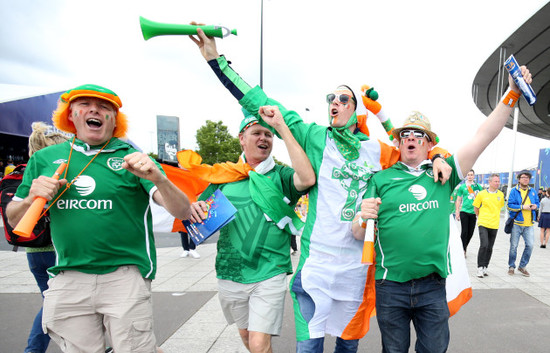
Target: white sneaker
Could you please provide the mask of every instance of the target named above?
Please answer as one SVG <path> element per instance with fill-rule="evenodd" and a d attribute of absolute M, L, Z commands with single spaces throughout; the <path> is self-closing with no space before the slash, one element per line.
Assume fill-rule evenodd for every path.
<path fill-rule="evenodd" d="M 182 258 L 184 258 L 189 256 L 189 251 L 185 250 L 180 254 L 181 259 Z"/>
<path fill-rule="evenodd" d="M 483 267 L 483 274 L 484 276 L 488 276 L 488 268 L 487 267 Z"/>
<path fill-rule="evenodd" d="M 189 254 L 192 258 L 197 259 L 199 259 L 201 257 L 199 253 L 195 250 L 189 250 Z"/>
<path fill-rule="evenodd" d="M 478 267 L 476 276 L 480 278 L 483 278 L 484 276 L 484 274 L 483 267 Z"/>

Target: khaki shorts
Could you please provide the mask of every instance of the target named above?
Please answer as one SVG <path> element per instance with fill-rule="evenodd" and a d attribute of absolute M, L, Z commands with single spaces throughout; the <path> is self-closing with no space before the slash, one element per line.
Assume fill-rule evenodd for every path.
<path fill-rule="evenodd" d="M 151 280 L 143 278 L 136 266 L 121 266 L 114 272 L 102 275 L 88 274 L 76 271 L 63 271 L 48 281 L 49 289 L 44 292 L 43 317 L 42 327 L 61 348 L 63 352 L 104 352 L 106 334 L 110 339 L 115 352 L 120 353 L 154 353 L 156 342 L 153 331 Z"/>
<path fill-rule="evenodd" d="M 227 280 L 218 279 L 219 295 L 219 300 L 224 314 L 228 324 L 236 323 L 237 328 L 274 335 L 280 335 L 283 319 L 285 295 L 287 286 L 286 278 L 286 274 L 280 274 L 276 276 L 260 282 L 248 284 L 243 284 Z"/>

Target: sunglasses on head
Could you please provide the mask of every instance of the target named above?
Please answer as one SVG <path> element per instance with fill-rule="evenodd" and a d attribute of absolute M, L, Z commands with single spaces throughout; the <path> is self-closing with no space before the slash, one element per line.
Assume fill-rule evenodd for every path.
<path fill-rule="evenodd" d="M 429 140 L 427 141 L 431 141 L 429 137 L 425 132 L 417 130 L 404 130 L 402 131 L 401 131 L 399 136 L 403 139 L 410 138 L 411 136 L 417 139 L 421 139 L 425 137 Z"/>
<path fill-rule="evenodd" d="M 337 95 L 333 93 L 329 93 L 331 94 L 327 94 L 326 99 L 327 103 L 331 104 L 336 98 L 340 103 L 345 104 L 347 104 L 352 98 L 350 95 L 342 94 Z"/>

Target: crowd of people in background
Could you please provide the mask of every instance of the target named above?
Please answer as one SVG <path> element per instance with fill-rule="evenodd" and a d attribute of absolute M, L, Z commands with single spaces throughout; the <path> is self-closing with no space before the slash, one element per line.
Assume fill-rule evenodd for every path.
<path fill-rule="evenodd" d="M 457 221 L 461 223 L 461 236 L 466 257 L 466 247 L 471 238 L 469 222 L 464 222 L 465 216 L 470 216 L 463 212 L 465 200 L 459 196 L 474 194 L 471 204 L 474 211 L 474 217 L 482 217 L 477 219 L 479 234 L 480 246 L 477 259 L 478 265 L 476 276 L 480 278 L 488 276 L 488 267 L 500 222 L 501 213 L 513 219 L 513 225 L 510 236 L 510 243 L 508 265 L 508 275 L 514 275 L 516 270 L 525 277 L 530 277 L 530 273 L 526 268 L 532 254 L 535 240 L 534 233 L 534 226 L 538 225 L 540 232 L 540 248 L 546 248 L 550 235 L 550 188 L 540 187 L 537 192 L 532 186 L 532 172 L 528 170 L 522 170 L 515 175 L 517 183 L 510 191 L 506 198 L 500 187 L 500 178 L 498 174 L 490 175 L 486 190 L 474 181 L 473 169 L 471 170 L 465 182 L 456 187 L 450 199 L 450 203 Z M 516 267 L 517 250 L 521 239 L 523 239 L 525 246 L 519 262 Z M 476 221 L 473 217 L 474 226 Z M 476 191 L 473 190 L 476 184 Z"/>

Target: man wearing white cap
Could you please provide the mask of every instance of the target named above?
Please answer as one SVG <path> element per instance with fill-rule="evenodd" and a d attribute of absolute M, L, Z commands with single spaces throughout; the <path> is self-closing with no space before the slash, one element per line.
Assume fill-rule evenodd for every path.
<path fill-rule="evenodd" d="M 450 314 L 446 296 L 445 280 L 450 273 L 449 236 L 449 198 L 453 190 L 463 177 L 462 171 L 470 170 L 478 157 L 503 128 L 520 94 L 513 80 L 509 77 L 510 88 L 496 108 L 482 124 L 471 139 L 459 149 L 455 155 L 445 159 L 453 169 L 447 184 L 433 183 L 432 163 L 428 159 L 428 152 L 438 139 L 425 115 L 415 111 L 405 121 L 402 127 L 394 130 L 393 135 L 398 139 L 401 153 L 400 162 L 389 168 L 374 175 L 368 183 L 375 197 L 363 200 L 360 217 L 367 219 L 377 218 L 378 230 L 375 243 L 376 259 L 376 309 L 378 324 L 381 332 L 383 351 L 388 353 L 399 352 L 408 352 L 410 343 L 410 324 L 412 320 L 416 330 L 417 340 L 415 348 L 417 352 L 443 353 L 447 350 L 450 336 L 448 322 Z M 354 237 L 364 239 L 365 229 L 354 224 Z M 522 73 L 527 83 L 531 83 L 531 74 L 522 66 Z"/>

